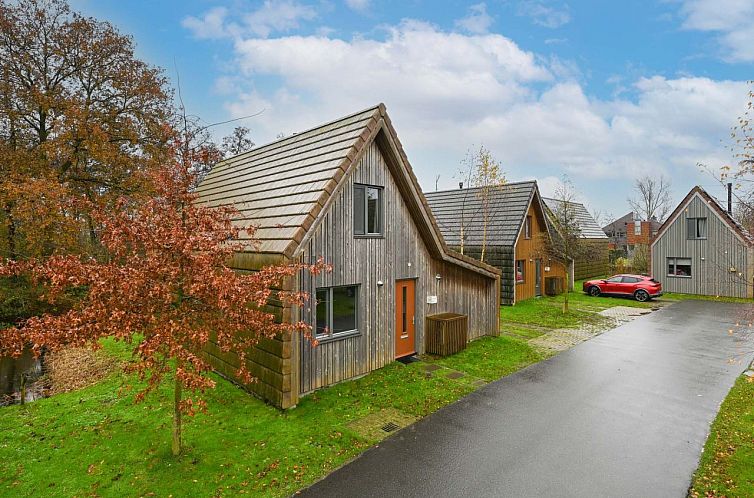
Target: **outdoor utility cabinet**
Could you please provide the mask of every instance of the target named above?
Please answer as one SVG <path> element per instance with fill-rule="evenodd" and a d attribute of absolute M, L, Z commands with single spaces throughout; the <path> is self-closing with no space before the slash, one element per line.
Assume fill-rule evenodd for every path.
<path fill-rule="evenodd" d="M 545 291 L 546 295 L 550 296 L 554 296 L 563 293 L 564 289 L 564 279 L 561 277 L 545 277 Z"/>
<path fill-rule="evenodd" d="M 441 313 L 426 316 L 426 353 L 445 356 L 458 352 L 466 348 L 468 337 L 468 319 L 467 315 L 452 313 Z"/>

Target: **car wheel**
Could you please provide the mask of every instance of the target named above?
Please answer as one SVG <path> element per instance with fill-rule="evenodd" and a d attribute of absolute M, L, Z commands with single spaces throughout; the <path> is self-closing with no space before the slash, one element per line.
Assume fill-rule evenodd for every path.
<path fill-rule="evenodd" d="M 598 286 L 591 286 L 589 289 L 589 295 L 595 297 L 599 296 L 601 292 Z"/>
<path fill-rule="evenodd" d="M 650 297 L 648 293 L 644 290 L 639 289 L 641 290 L 637 290 L 634 294 L 634 299 L 635 297 L 636 301 L 643 302 L 647 301 Z"/>

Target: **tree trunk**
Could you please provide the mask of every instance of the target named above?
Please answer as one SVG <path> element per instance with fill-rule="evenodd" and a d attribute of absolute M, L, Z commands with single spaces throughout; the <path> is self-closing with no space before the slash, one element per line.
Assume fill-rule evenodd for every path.
<path fill-rule="evenodd" d="M 4 208 L 6 214 L 7 222 L 7 234 L 8 254 L 8 258 L 12 260 L 16 260 L 18 256 L 17 254 L 16 241 L 16 226 L 12 216 L 12 210 L 11 205 L 7 204 Z"/>
<path fill-rule="evenodd" d="M 565 293 L 563 307 L 563 314 L 568 313 L 569 309 L 569 297 L 570 275 L 570 270 L 566 264 L 565 281 L 566 285 L 565 286 Z"/>
<path fill-rule="evenodd" d="M 182 387 L 180 381 L 177 376 L 177 371 L 176 373 L 174 399 L 173 427 L 172 448 L 172 452 L 175 457 L 181 454 L 181 419 L 180 404 L 182 393 Z"/>

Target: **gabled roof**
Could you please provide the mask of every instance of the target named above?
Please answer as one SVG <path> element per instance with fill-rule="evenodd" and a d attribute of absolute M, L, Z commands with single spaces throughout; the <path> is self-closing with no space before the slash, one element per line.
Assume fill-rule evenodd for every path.
<path fill-rule="evenodd" d="M 754 246 L 754 237 L 725 210 L 721 207 L 719 203 L 700 186 L 695 186 L 685 197 L 666 220 L 660 227 L 654 240 L 653 245 L 659 240 L 668 228 L 686 208 L 695 195 L 699 195 L 707 204 L 739 237 L 743 242 L 750 246 Z"/>
<path fill-rule="evenodd" d="M 254 237 L 257 245 L 249 247 L 250 252 L 282 255 L 289 258 L 295 258 L 324 215 L 345 177 L 351 173 L 371 142 L 377 143 L 431 253 L 436 257 L 493 277 L 499 275 L 499 271 L 495 268 L 449 250 L 430 214 L 423 195 L 383 104 L 365 110 L 257 148 L 219 163 L 203 180 L 197 189 L 198 202 L 210 206 L 233 205 L 242 213 L 235 223 L 246 225 L 252 224 L 258 227 Z M 242 240 L 245 236 L 251 244 L 248 234 L 241 234 Z"/>
<path fill-rule="evenodd" d="M 634 212 L 630 212 L 625 215 L 611 222 L 603 227 L 603 231 L 612 230 L 623 227 L 634 220 Z"/>
<path fill-rule="evenodd" d="M 580 234 L 581 238 L 592 239 L 607 239 L 607 236 L 588 211 L 583 204 L 572 201 L 568 203 L 573 211 L 576 222 L 580 230 Z M 554 213 L 558 212 L 563 201 L 551 198 L 542 197 L 542 201 L 548 209 Z"/>
<path fill-rule="evenodd" d="M 481 188 L 465 188 L 429 193 L 425 194 L 441 231 L 447 242 L 453 246 L 459 246 L 462 226 L 466 245 L 481 245 L 483 239 L 484 221 L 483 199 L 480 195 Z M 526 181 L 506 184 L 499 189 L 491 190 L 488 202 L 489 219 L 487 229 L 487 245 L 514 246 L 531 201 L 538 193 L 536 181 Z"/>

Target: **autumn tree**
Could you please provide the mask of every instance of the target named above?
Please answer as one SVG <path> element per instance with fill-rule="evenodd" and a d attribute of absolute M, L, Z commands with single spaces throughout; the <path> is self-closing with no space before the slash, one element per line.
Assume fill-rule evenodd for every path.
<path fill-rule="evenodd" d="M 254 274 L 240 274 L 228 267 L 227 262 L 235 252 L 246 250 L 253 243 L 255 228 L 233 221 L 239 215 L 233 207 L 208 207 L 198 202 L 191 189 L 196 177 L 188 165 L 176 161 L 146 174 L 155 194 L 145 202 L 135 202 L 129 197 L 118 197 L 113 210 L 93 210 L 92 215 L 101 229 L 101 241 L 107 256 L 100 259 L 82 255 L 55 255 L 44 260 L 6 261 L 0 268 L 0 276 L 28 272 L 45 287 L 47 299 L 54 303 L 73 289 L 81 289 L 84 295 L 71 309 L 58 315 L 50 314 L 28 318 L 18 326 L 0 333 L 0 354 L 19 354 L 25 345 L 31 344 L 37 355 L 42 347 L 53 349 L 68 346 L 98 348 L 101 339 L 108 337 L 131 344 L 136 361 L 129 366 L 147 386 L 135 396 L 138 402 L 163 382 L 170 380 L 174 386 L 173 435 L 173 454 L 181 453 L 182 415 L 206 408 L 198 396 L 184 396 L 184 391 L 201 392 L 214 386 L 214 381 L 205 374 L 211 369 L 201 352 L 211 340 L 223 351 L 235 353 L 240 361 L 239 378 L 245 382 L 252 381 L 245 367 L 245 356 L 260 339 L 291 331 L 299 331 L 310 338 L 310 326 L 304 323 L 276 323 L 274 315 L 261 311 L 272 297 L 290 306 L 302 306 L 307 297 L 304 293 L 278 291 L 283 280 L 303 270 L 315 273 L 328 269 L 322 262 L 309 266 L 297 264 L 270 266 Z"/>
<path fill-rule="evenodd" d="M 49 254 L 56 247 L 82 241 L 69 231 L 80 231 L 82 222 L 90 243 L 95 238 L 97 229 L 87 213 L 78 211 L 79 207 L 53 208 L 62 204 L 55 199 L 68 194 L 83 196 L 99 208 L 111 205 L 118 196 L 139 190 L 141 176 L 133 173 L 164 160 L 165 144 L 170 132 L 166 124 L 172 111 L 171 94 L 161 71 L 136 58 L 132 39 L 119 33 L 111 24 L 83 16 L 71 10 L 65 0 L 22 0 L 18 2 L 0 2 L 0 208 L 0 223 L 4 238 L 1 253 L 12 258 Z M 40 210 L 37 216 L 29 217 L 29 204 Z"/>
<path fill-rule="evenodd" d="M 635 214 L 642 220 L 655 220 L 662 222 L 672 210 L 671 185 L 670 181 L 666 177 L 661 175 L 657 177 L 647 175 L 635 180 L 634 185 L 634 196 L 628 199 L 628 202 Z"/>

